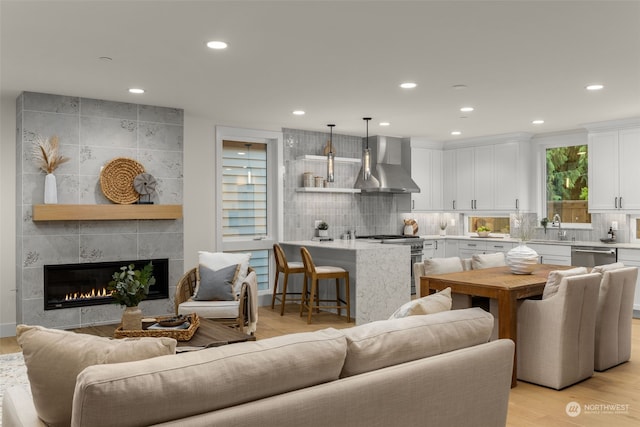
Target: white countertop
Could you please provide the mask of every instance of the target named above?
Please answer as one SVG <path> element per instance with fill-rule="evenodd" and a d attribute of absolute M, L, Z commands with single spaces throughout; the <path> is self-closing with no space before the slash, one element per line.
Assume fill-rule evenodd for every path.
<path fill-rule="evenodd" d="M 544 244 L 570 246 L 587 246 L 632 249 L 640 249 L 640 244 L 634 243 L 605 243 L 598 241 L 578 241 L 566 240 L 562 241 L 558 240 L 551 240 L 535 239 L 527 242 L 529 244 Z M 420 235 L 421 238 L 432 240 L 440 239 L 441 240 L 477 240 L 497 242 L 506 242 L 519 243 L 519 240 L 514 238 L 507 238 L 491 237 L 483 238 L 467 236 L 455 235 L 439 236 L 441 235 Z"/>
<path fill-rule="evenodd" d="M 374 242 L 363 239 L 353 239 L 355 240 L 347 239 L 336 239 L 332 241 L 309 240 L 301 241 L 288 241 L 280 242 L 281 245 L 291 245 L 324 248 L 347 250 L 376 250 L 382 247 L 380 242 Z M 399 247 L 409 248 L 407 245 L 402 245 L 384 244 L 384 248 L 387 249 Z"/>

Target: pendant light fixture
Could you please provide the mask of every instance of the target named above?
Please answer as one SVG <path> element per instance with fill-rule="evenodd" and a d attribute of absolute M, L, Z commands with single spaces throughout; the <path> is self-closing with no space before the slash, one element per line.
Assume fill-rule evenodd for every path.
<path fill-rule="evenodd" d="M 362 119 L 366 121 L 366 140 L 365 138 L 366 144 L 363 150 L 362 161 L 363 165 L 362 168 L 362 173 L 363 171 L 362 177 L 364 181 L 368 181 L 371 177 L 371 155 L 369 147 L 368 134 L 368 124 L 371 119 L 370 117 L 366 117 Z"/>
<path fill-rule="evenodd" d="M 250 153 L 251 145 L 253 144 L 248 143 L 244 145 L 247 147 L 247 170 L 248 168 L 247 175 L 247 184 L 249 185 L 253 184 L 252 174 L 250 160 L 251 160 Z"/>
<path fill-rule="evenodd" d="M 334 156 L 332 142 L 332 131 L 335 124 L 330 124 L 326 125 L 330 128 L 329 151 L 327 155 L 327 177 L 326 182 L 334 182 Z"/>

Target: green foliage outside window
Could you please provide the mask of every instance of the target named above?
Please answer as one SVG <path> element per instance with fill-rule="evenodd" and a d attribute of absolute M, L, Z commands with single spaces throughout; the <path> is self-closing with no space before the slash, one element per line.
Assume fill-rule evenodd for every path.
<path fill-rule="evenodd" d="M 590 217 L 588 210 L 588 145 L 577 145 L 552 148 L 546 149 L 546 163 L 547 217 L 552 218 L 556 213 L 561 216 L 562 222 L 577 223 L 590 223 Z"/>

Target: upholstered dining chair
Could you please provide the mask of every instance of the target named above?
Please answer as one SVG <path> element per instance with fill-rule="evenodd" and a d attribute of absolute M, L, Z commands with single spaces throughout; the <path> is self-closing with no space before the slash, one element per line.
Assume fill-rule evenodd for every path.
<path fill-rule="evenodd" d="M 420 290 L 420 277 L 427 275 L 434 275 L 460 272 L 471 269 L 471 264 L 470 259 L 464 260 L 457 257 L 448 257 L 446 258 L 436 258 L 426 259 L 422 262 L 414 263 L 414 277 L 416 289 Z M 452 305 L 451 309 L 460 309 L 469 308 L 473 305 L 471 296 L 467 295 L 452 293 Z"/>
<path fill-rule="evenodd" d="M 595 345 L 594 366 L 596 371 L 602 371 L 625 362 L 629 360 L 631 355 L 631 333 L 633 312 L 634 296 L 638 271 L 638 267 L 625 267 L 603 272 L 602 280 L 600 285 L 596 316 L 595 335 Z"/>
<path fill-rule="evenodd" d="M 601 276 L 598 272 L 562 278 L 555 293 L 541 300 L 524 300 L 518 309 L 517 342 L 517 379 L 559 390 L 592 376 L 594 371 L 594 353 L 596 312 Z"/>
<path fill-rule="evenodd" d="M 276 299 L 279 299 L 281 303 L 280 311 L 281 317 L 284 313 L 287 295 L 298 295 L 297 301 L 302 301 L 302 293 L 292 293 L 287 290 L 289 275 L 292 274 L 305 274 L 305 269 L 303 263 L 294 261 L 287 261 L 285 254 L 282 248 L 279 244 L 275 243 L 273 246 L 273 252 L 276 264 L 275 278 L 271 304 L 271 309 L 274 309 Z M 283 273 L 283 282 L 281 291 L 278 291 L 279 279 L 279 274 Z"/>
<path fill-rule="evenodd" d="M 341 267 L 329 266 L 315 266 L 312 258 L 307 248 L 301 247 L 301 254 L 305 271 L 305 276 L 302 294 L 302 300 L 300 310 L 301 317 L 306 307 L 308 314 L 307 322 L 311 324 L 312 314 L 314 310 L 318 311 L 322 308 L 327 309 L 337 309 L 340 316 L 342 309 L 346 309 L 347 322 L 351 321 L 350 307 L 351 309 L 350 300 L 349 272 Z M 319 290 L 319 282 L 326 279 L 335 279 L 335 299 L 320 299 Z M 345 286 L 345 300 L 340 299 L 340 279 L 343 279 Z M 322 302 L 334 302 L 336 305 L 321 305 Z"/>

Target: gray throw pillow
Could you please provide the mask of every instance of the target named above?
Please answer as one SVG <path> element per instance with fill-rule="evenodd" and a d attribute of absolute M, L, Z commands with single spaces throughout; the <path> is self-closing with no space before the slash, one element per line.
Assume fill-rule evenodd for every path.
<path fill-rule="evenodd" d="M 199 301 L 231 301 L 236 299 L 233 290 L 233 284 L 240 265 L 236 264 L 225 267 L 218 270 L 213 270 L 202 265 L 199 266 L 200 283 L 193 299 Z"/>

